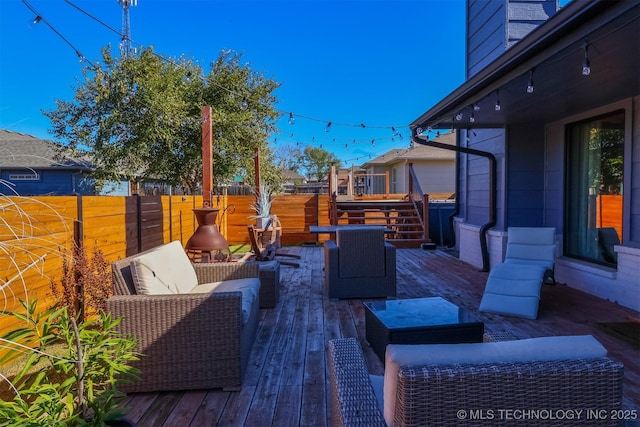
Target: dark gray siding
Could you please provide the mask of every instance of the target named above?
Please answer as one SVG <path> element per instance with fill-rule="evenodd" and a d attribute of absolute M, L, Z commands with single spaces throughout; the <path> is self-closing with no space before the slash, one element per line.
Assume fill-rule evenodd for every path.
<path fill-rule="evenodd" d="M 466 155 L 464 160 L 465 164 L 466 198 L 466 218 L 468 223 L 480 226 L 488 222 L 490 218 L 490 163 L 484 156 Z M 503 172 L 504 154 L 504 131 L 499 129 L 474 130 L 475 135 L 471 134 L 467 146 L 471 148 L 493 154 L 496 158 L 497 168 L 496 191 L 497 210 L 496 215 L 497 227 L 503 227 L 503 188 L 504 176 Z"/>
<path fill-rule="evenodd" d="M 556 13 L 559 7 L 557 0 L 528 0 L 513 1 L 509 1 L 508 11 L 507 47 L 511 46 L 547 20 Z"/>
<path fill-rule="evenodd" d="M 505 51 L 506 47 L 505 42 L 506 20 L 506 0 L 467 0 L 467 43 L 466 50 L 467 78 L 470 78 Z"/>
<path fill-rule="evenodd" d="M 506 212 L 506 226 L 544 226 L 544 126 L 537 124 L 531 124 L 527 126 L 522 125 L 509 130 L 506 165 L 506 198 L 505 202 Z M 562 186 L 562 179 L 556 184 Z"/>
<path fill-rule="evenodd" d="M 507 49 L 524 37 L 554 14 L 559 8 L 557 0 L 467 0 L 467 45 L 466 58 L 467 78 L 470 78 L 499 56 Z"/>

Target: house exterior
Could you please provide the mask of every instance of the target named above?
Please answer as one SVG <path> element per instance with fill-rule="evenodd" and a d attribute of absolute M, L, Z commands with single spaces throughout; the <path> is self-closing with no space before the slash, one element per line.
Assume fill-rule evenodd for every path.
<path fill-rule="evenodd" d="M 467 81 L 411 123 L 412 138 L 415 142 L 428 144 L 427 137 L 437 129 L 459 129 L 456 147 L 460 157 L 457 167 L 456 241 L 461 259 L 484 269 L 502 261 L 505 249 L 507 228 L 511 226 L 537 226 L 556 227 L 557 246 L 555 276 L 558 281 L 640 311 L 640 1 L 573 0 L 560 10 L 554 1 L 467 0 Z"/>
<path fill-rule="evenodd" d="M 397 194 L 409 193 L 409 165 L 412 165 L 423 194 L 429 194 L 431 199 L 450 199 L 455 193 L 455 152 L 418 144 L 413 144 L 408 148 L 391 150 L 365 163 L 361 166 L 365 174 L 374 176 L 388 172 L 389 174 L 390 193 Z M 365 193 L 376 194 L 384 193 L 384 180 L 371 179 L 365 186 Z M 435 137 L 435 141 L 454 146 L 456 142 L 455 132 L 448 132 Z"/>
<path fill-rule="evenodd" d="M 26 196 L 45 195 L 69 195 L 76 194 L 91 195 L 95 194 L 95 188 L 94 181 L 87 176 L 94 168 L 87 160 L 67 157 L 61 160 L 59 150 L 60 146 L 52 141 L 42 140 L 30 135 L 0 129 L 0 174 L 1 194 Z"/>

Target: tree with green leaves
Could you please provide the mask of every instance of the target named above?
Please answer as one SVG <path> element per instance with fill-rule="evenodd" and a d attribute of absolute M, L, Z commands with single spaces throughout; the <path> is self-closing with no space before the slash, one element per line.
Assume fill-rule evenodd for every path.
<path fill-rule="evenodd" d="M 274 131 L 279 114 L 274 106 L 276 101 L 274 91 L 279 87 L 279 83 L 253 70 L 241 60 L 241 55 L 232 51 L 222 51 L 206 73 L 200 66 L 185 58 L 167 59 L 155 53 L 152 48 L 144 49 L 136 56 L 114 58 L 108 48 L 103 48 L 101 65 L 96 69 L 88 67 L 83 69 L 83 79 L 76 87 L 73 101 L 56 100 L 56 109 L 43 112 L 52 122 L 51 134 L 66 142 L 69 148 L 83 151 L 97 167 L 95 175 L 98 182 L 127 180 L 138 182 L 153 181 L 184 186 L 195 192 L 202 181 L 201 109 L 204 104 L 212 106 L 214 152 L 213 169 L 214 185 L 230 183 L 235 175 L 253 176 L 255 147 L 259 147 L 262 154 L 261 170 L 267 179 L 277 180 L 278 176 L 266 138 Z"/>
<path fill-rule="evenodd" d="M 309 180 L 317 180 L 319 183 L 327 180 L 332 166 L 333 164 L 337 168 L 341 168 L 340 160 L 333 154 L 321 148 L 307 146 L 303 153 L 302 165 L 306 175 Z"/>

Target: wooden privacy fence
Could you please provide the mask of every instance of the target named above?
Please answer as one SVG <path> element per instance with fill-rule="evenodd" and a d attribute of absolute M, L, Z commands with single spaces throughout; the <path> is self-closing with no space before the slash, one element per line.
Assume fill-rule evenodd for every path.
<path fill-rule="evenodd" d="M 202 206 L 202 196 L 49 196 L 45 197 L 3 197 L 0 202 L 0 285 L 5 309 L 13 309 L 18 299 L 37 298 L 42 301 L 42 308 L 51 303 L 50 282 L 58 283 L 62 275 L 63 258 L 70 255 L 74 243 L 84 245 L 90 256 L 96 246 L 110 262 L 174 240 L 180 240 L 184 246 L 197 227 L 197 222 L 191 209 Z M 328 195 L 274 195 L 271 212 L 279 217 L 283 231 L 282 243 L 287 245 L 315 242 L 318 236 L 309 233 L 309 225 L 328 225 Z M 230 244 L 249 244 L 247 225 L 255 223 L 250 206 L 254 201 L 254 196 L 213 196 L 212 205 L 221 209 L 217 225 Z M 6 327 L 0 317 L 0 332 Z"/>

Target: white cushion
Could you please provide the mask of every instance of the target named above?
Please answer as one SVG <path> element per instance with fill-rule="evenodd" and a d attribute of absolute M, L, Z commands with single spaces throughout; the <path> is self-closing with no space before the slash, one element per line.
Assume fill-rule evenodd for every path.
<path fill-rule="evenodd" d="M 242 294 L 241 302 L 242 306 L 242 320 L 244 325 L 248 321 L 253 305 L 257 304 L 257 300 L 260 287 L 260 279 L 251 277 L 253 278 L 232 279 L 219 282 L 211 282 L 195 286 L 190 293 L 229 292 L 240 291 Z"/>
<path fill-rule="evenodd" d="M 408 365 L 469 364 L 566 360 L 577 359 L 599 358 L 607 356 L 607 350 L 591 335 L 583 336 L 564 336 L 546 337 L 509 341 L 481 343 L 406 345 L 391 344 L 386 347 L 384 382 L 384 418 L 389 426 L 393 426 L 399 368 Z"/>
<path fill-rule="evenodd" d="M 133 281 L 136 292 L 143 295 L 181 293 L 188 293 L 199 283 L 194 269 L 180 242 L 174 241 L 163 245 L 145 254 L 136 257 L 131 260 L 130 264 Z"/>

